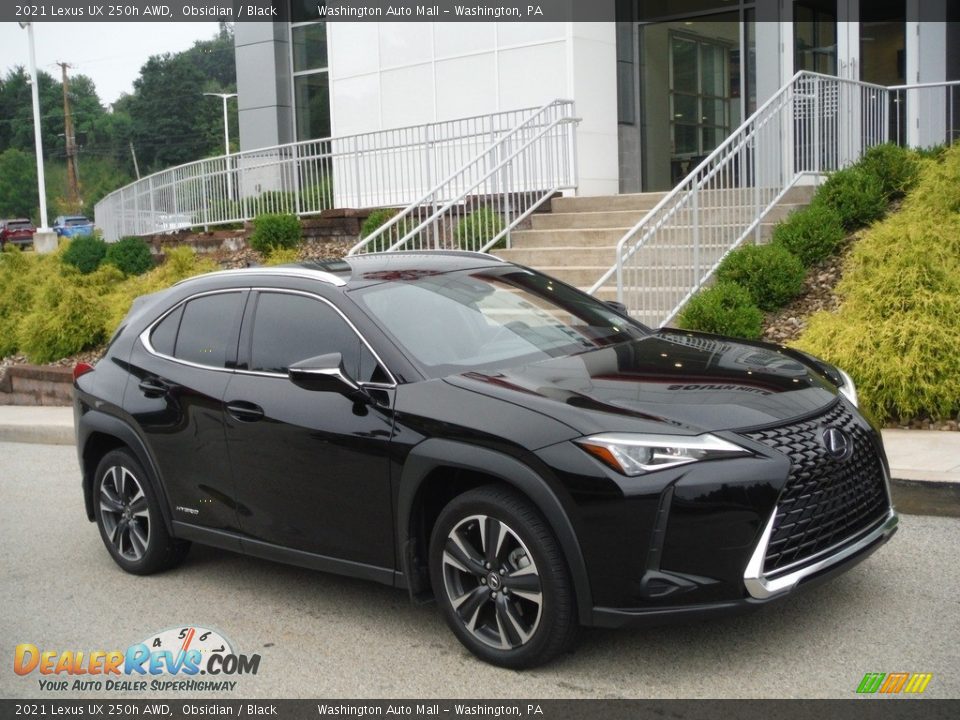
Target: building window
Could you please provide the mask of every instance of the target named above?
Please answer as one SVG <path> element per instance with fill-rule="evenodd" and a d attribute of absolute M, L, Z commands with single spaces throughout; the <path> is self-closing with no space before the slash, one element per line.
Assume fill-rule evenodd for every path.
<path fill-rule="evenodd" d="M 724 45 L 705 40 L 673 34 L 671 38 L 671 110 L 673 155 L 680 158 L 694 158 L 706 155 L 725 139 L 730 129 L 729 53 L 731 49 Z"/>
<path fill-rule="evenodd" d="M 328 138 L 331 133 L 327 42 L 325 22 L 308 21 L 292 23 L 290 27 L 291 66 L 293 78 L 294 104 L 297 140 Z M 290 9 L 295 20 L 304 16 L 298 13 L 294 3 Z"/>
<path fill-rule="evenodd" d="M 837 23 L 836 0 L 796 0 L 794 8 L 795 60 L 795 71 L 805 70 L 830 75 L 837 75 Z"/>
<path fill-rule="evenodd" d="M 298 140 L 318 139 L 330 137 L 330 115 L 328 73 L 324 72 L 295 76 L 294 81 L 294 91 L 296 107 L 297 133 Z"/>

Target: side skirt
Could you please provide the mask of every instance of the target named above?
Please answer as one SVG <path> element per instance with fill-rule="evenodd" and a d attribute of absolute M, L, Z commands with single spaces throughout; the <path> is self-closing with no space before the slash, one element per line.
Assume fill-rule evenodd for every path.
<path fill-rule="evenodd" d="M 264 559 L 340 575 L 374 581 L 391 586 L 404 587 L 406 584 L 401 573 L 394 570 L 302 551 L 248 538 L 235 533 L 196 526 L 188 523 L 173 521 L 174 535 L 179 538 Z"/>

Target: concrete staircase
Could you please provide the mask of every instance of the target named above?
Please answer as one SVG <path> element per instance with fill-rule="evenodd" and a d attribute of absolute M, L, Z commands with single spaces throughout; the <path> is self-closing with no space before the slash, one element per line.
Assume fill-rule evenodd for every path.
<path fill-rule="evenodd" d="M 616 246 L 620 239 L 664 197 L 665 193 L 643 193 L 601 197 L 562 197 L 551 200 L 550 212 L 532 215 L 532 229 L 511 232 L 511 247 L 494 253 L 503 259 L 532 267 L 582 289 L 588 290 L 616 261 Z M 733 229 L 751 220 L 749 209 L 738 207 L 732 194 L 742 191 L 705 191 L 700 217 L 700 264 L 708 267 L 717 261 L 730 245 Z M 644 262 L 649 263 L 649 269 L 641 272 L 642 292 L 657 293 L 674 278 L 686 278 L 692 274 L 693 260 L 692 225 L 663 234 L 644 251 Z M 774 226 L 791 212 L 810 203 L 813 187 L 794 187 L 763 218 L 760 230 L 760 242 L 769 242 Z M 615 278 L 608 285 L 600 288 L 595 295 L 602 300 L 616 300 Z M 654 318 L 637 317 L 650 323 Z"/>

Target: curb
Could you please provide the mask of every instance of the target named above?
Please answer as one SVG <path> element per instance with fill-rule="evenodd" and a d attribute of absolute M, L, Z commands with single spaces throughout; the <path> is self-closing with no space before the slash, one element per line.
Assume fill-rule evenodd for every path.
<path fill-rule="evenodd" d="M 894 505 L 897 511 L 905 514 L 950 517 L 960 517 L 960 481 L 944 481 L 916 480 L 893 478 L 891 482 L 891 492 Z"/>
<path fill-rule="evenodd" d="M 0 424 L 0 442 L 37 444 L 70 445 L 75 445 L 75 434 L 72 426 L 54 425 L 36 425 Z"/>

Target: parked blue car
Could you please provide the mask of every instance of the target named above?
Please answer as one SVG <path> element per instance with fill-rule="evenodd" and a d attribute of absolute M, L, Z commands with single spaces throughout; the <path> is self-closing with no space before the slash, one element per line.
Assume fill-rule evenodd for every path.
<path fill-rule="evenodd" d="M 59 237 L 65 237 L 70 238 L 93 234 L 95 227 L 93 221 L 83 216 L 60 216 L 55 219 L 53 229 Z"/>

